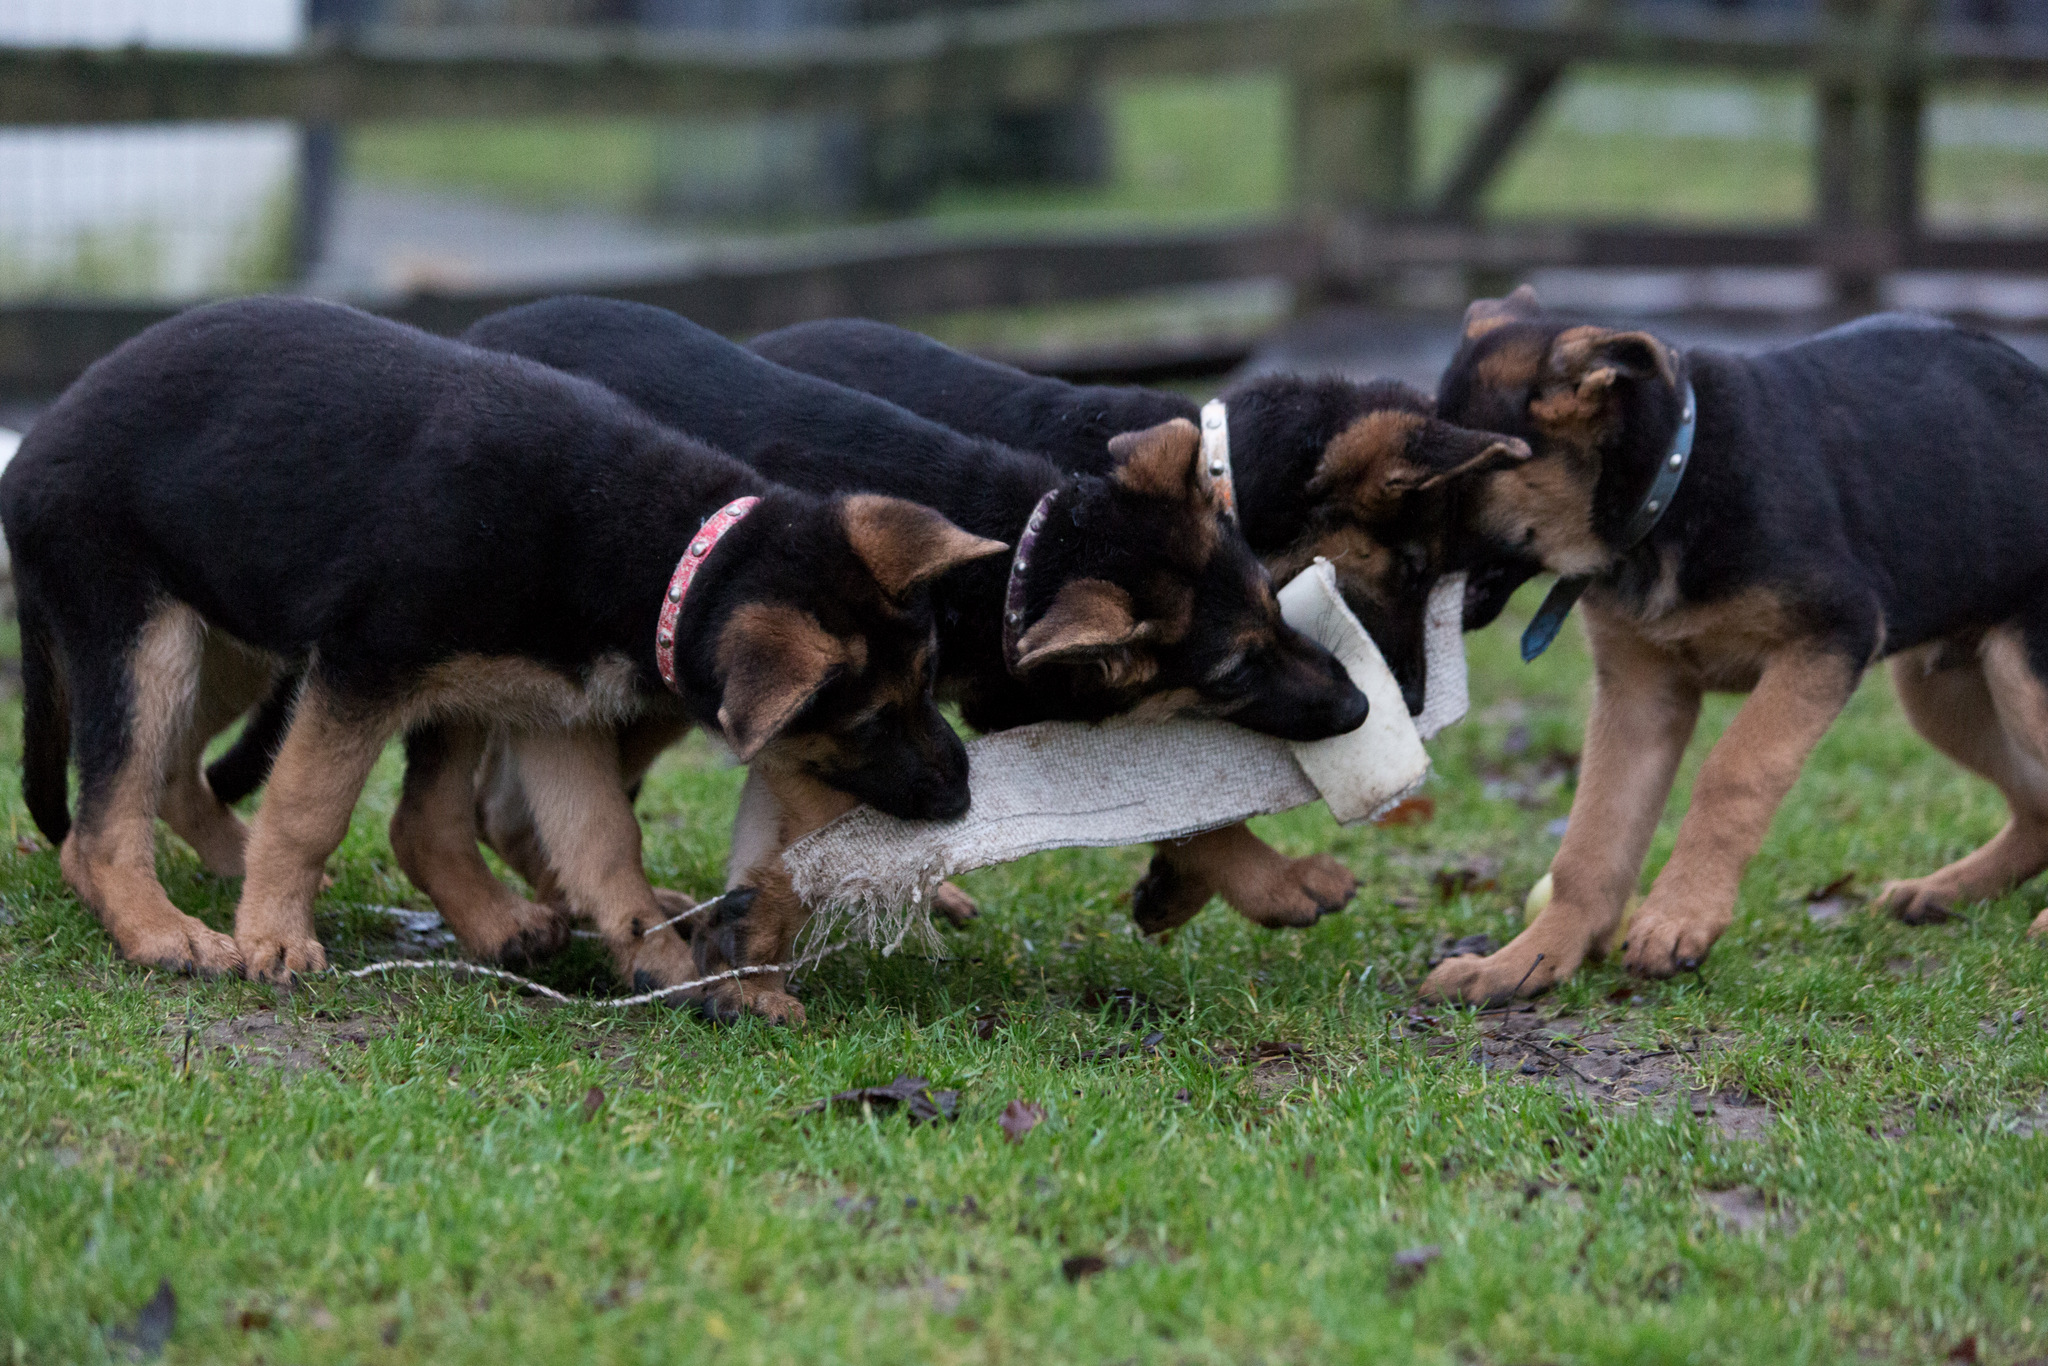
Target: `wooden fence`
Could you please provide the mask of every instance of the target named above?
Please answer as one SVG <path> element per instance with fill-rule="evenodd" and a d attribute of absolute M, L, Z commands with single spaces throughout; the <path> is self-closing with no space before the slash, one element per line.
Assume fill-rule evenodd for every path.
<path fill-rule="evenodd" d="M 1037 0 L 861 29 L 774 36 L 508 31 L 374 31 L 320 36 L 295 53 L 258 54 L 0 49 L 0 126 L 277 118 L 324 124 L 393 117 L 739 113 L 842 108 L 889 116 L 1045 102 L 1121 76 L 1284 69 L 1295 97 L 1294 210 L 1280 221 L 1234 229 L 965 241 L 913 228 L 847 231 L 795 247 L 722 259 L 677 278 L 608 282 L 603 291 L 670 305 L 735 334 L 831 312 L 894 316 L 1094 297 L 1245 276 L 1281 276 L 1314 291 L 1357 292 L 1397 270 L 1428 264 L 1510 273 L 1541 266 L 1687 267 L 1751 265 L 1824 267 L 1845 308 L 1867 306 L 1883 274 L 1904 268 L 2048 273 L 2048 236 L 1933 235 L 1920 226 L 1921 127 L 1928 90 L 1941 82 L 2037 82 L 2048 78 L 2048 31 L 1931 22 L 1919 0 L 1828 0 L 1801 12 L 1563 0 L 1550 9 L 1452 0 Z M 1561 224 L 1490 228 L 1478 221 L 1485 190 L 1573 65 L 1590 61 L 1797 74 L 1810 80 L 1816 109 L 1815 222 L 1800 228 L 1706 230 Z M 0 308 L 0 390 L 46 391 L 165 310 L 143 306 L 48 304 Z M 1439 185 L 1417 183 L 1415 110 L 1420 67 L 1454 57 L 1502 62 L 1509 77 Z M 527 295 L 455 292 L 363 301 L 381 311 L 445 331 Z"/>

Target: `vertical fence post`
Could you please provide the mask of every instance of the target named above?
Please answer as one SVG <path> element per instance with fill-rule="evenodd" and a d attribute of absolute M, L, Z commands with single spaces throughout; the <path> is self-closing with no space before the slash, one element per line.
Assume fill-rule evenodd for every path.
<path fill-rule="evenodd" d="M 1912 58 L 1926 10 L 1922 0 L 1891 0 L 1876 8 L 1864 0 L 1826 0 L 1825 11 L 1840 41 L 1853 35 L 1859 40 L 1824 59 L 1816 78 L 1816 236 L 1819 260 L 1827 272 L 1832 306 L 1843 313 L 1866 312 L 1878 306 L 1883 277 L 1901 266 L 1920 227 L 1921 126 L 1926 97 Z M 1842 52 L 1861 53 L 1865 64 L 1854 70 Z"/>
<path fill-rule="evenodd" d="M 1294 194 L 1298 209 L 1329 238 L 1349 219 L 1386 219 L 1410 210 L 1415 195 L 1417 74 L 1410 63 L 1379 61 L 1332 66 L 1304 65 L 1294 72 Z M 1303 305 L 1369 295 L 1387 283 L 1327 259 L 1298 302 Z"/>

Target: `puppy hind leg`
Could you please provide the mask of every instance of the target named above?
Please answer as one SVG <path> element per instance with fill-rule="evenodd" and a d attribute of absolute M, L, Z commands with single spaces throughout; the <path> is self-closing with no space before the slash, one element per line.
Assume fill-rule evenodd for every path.
<path fill-rule="evenodd" d="M 478 848 L 476 781 L 490 732 L 482 725 L 446 722 L 418 726 L 405 736 L 406 768 L 401 798 L 390 825 L 390 843 L 402 870 L 433 901 L 468 954 L 483 961 L 516 964 L 539 960 L 558 952 L 567 943 L 568 919 L 558 908 L 535 904 L 517 895 L 490 871 Z"/>
<path fill-rule="evenodd" d="M 2048 866 L 2048 769 L 2040 760 L 2039 736 L 2030 745 L 2027 735 L 2029 681 L 2023 663 L 1988 639 L 1978 657 L 1949 667 L 1934 667 L 1936 647 L 1904 653 L 1891 661 L 1890 670 L 1901 707 L 1920 734 L 1958 764 L 1992 782 L 2006 798 L 2010 814 L 2007 823 L 1986 845 L 1930 874 L 1889 883 L 1880 891 L 1877 903 L 1908 924 L 1946 920 L 1952 907 L 1998 895 Z"/>
<path fill-rule="evenodd" d="M 246 851 L 247 874 L 236 914 L 236 936 L 250 977 L 282 984 L 296 974 L 325 969 L 327 959 L 313 927 L 312 907 L 323 880 L 325 862 L 345 838 L 354 806 L 386 740 L 396 728 L 395 718 L 384 712 L 366 713 L 337 700 L 315 675 L 309 675 L 270 772 L 267 789 L 253 826 Z"/>
<path fill-rule="evenodd" d="M 77 816 L 59 854 L 66 880 L 103 923 L 124 959 L 178 970 L 212 975 L 240 970 L 243 962 L 235 941 L 176 909 L 155 877 L 155 824 L 169 767 L 189 727 L 201 668 L 203 624 L 189 608 L 174 604 L 159 610 L 143 624 L 134 647 L 121 656 L 76 647 L 68 651 L 81 782 Z"/>
<path fill-rule="evenodd" d="M 214 794 L 203 771 L 203 754 L 208 742 L 269 692 L 275 671 L 271 662 L 210 630 L 205 636 L 196 701 L 170 756 L 160 814 L 176 834 L 193 848 L 209 871 L 220 877 L 240 877 L 243 873 L 247 830 L 238 816 Z"/>
<path fill-rule="evenodd" d="M 509 778 L 516 784 L 531 815 L 538 846 L 571 911 L 591 919 L 611 950 L 619 975 L 637 990 L 649 990 L 690 980 L 696 969 L 687 939 L 677 928 L 652 930 L 667 917 L 647 881 L 641 861 L 641 834 L 621 780 L 618 742 L 611 727 L 586 726 L 511 733 L 508 739 Z"/>

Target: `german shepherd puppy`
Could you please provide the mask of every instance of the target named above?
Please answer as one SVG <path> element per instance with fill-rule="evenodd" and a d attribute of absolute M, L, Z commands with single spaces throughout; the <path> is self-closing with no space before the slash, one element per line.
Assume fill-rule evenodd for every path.
<path fill-rule="evenodd" d="M 1579 325 L 1543 313 L 1526 285 L 1504 300 L 1475 302 L 1439 393 L 1444 416 L 1526 438 L 1535 458 L 1487 480 L 1470 505 L 1478 550 L 1523 576 L 1542 568 L 1565 576 L 1523 647 L 1538 650 L 1579 586 L 1597 679 L 1579 783 L 1545 911 L 1497 954 L 1448 960 L 1423 985 L 1428 995 L 1484 1002 L 1543 991 L 1603 950 L 1624 912 L 1706 690 L 1748 692 L 1747 700 L 1702 767 L 1672 855 L 1628 929 L 1625 960 L 1631 971 L 1659 977 L 1698 967 L 1730 922 L 1742 874 L 1803 762 L 1874 661 L 1887 657 L 1905 712 L 1933 745 L 2000 787 L 2012 812 L 2006 828 L 1982 850 L 1927 876 L 1888 885 L 1882 900 L 1909 922 L 1939 917 L 1949 905 L 1994 895 L 2048 868 L 2048 522 L 2048 375 L 1994 338 L 1923 318 L 1881 315 L 1758 355 L 1677 349 L 1648 333 Z"/>
<path fill-rule="evenodd" d="M 1269 577 L 1218 506 L 1200 473 L 1198 433 L 1180 420 L 1117 438 L 1114 461 L 1102 474 L 1069 475 L 1043 457 L 958 433 L 863 393 L 782 368 L 664 309 L 591 298 L 561 298 L 506 311 L 474 325 L 464 340 L 528 357 L 606 385 L 664 423 L 729 449 L 768 476 L 820 493 L 871 490 L 930 504 L 974 534 L 1017 541 L 1017 557 L 967 565 L 935 581 L 941 690 L 959 698 L 967 723 L 986 731 L 1047 719 L 1096 721 L 1142 708 L 1219 716 L 1281 738 L 1307 740 L 1347 732 L 1363 722 L 1368 704 L 1333 657 L 1282 623 Z M 779 878 L 779 848 L 845 804 L 815 798 L 764 773 L 774 795 L 745 805 L 732 873 L 765 890 Z M 777 961 L 805 919 L 792 894 L 762 897 L 702 963 Z M 486 799 L 487 833 L 502 852 L 521 843 L 517 805 Z M 795 1018 L 794 1004 L 757 977 L 732 993 L 773 1018 Z M 516 813 L 492 832 L 492 810 Z M 801 827 L 790 822 L 798 809 L 812 814 Z"/>
<path fill-rule="evenodd" d="M 1237 508 L 1245 539 L 1277 581 L 1287 580 L 1320 556 L 1332 561 L 1347 602 L 1379 645 L 1413 712 L 1424 700 L 1423 618 L 1429 589 L 1453 564 L 1450 514 L 1459 484 L 1528 455 L 1521 443 L 1438 420 L 1432 399 L 1403 383 L 1265 376 L 1236 385 L 1224 394 Z M 914 332 L 872 321 L 843 319 L 799 324 L 756 338 L 750 348 L 783 365 L 883 397 L 954 429 L 1041 453 L 1071 472 L 1102 473 L 1114 462 L 1109 446 L 1117 434 L 1179 419 L 1199 420 L 1198 406 L 1184 396 L 1141 388 L 1074 385 L 968 355 Z M 1240 824 L 1161 845 L 1133 896 L 1133 916 L 1144 931 L 1157 934 L 1187 922 L 1218 892 L 1238 912 L 1266 927 L 1307 925 L 1348 902 L 1358 886 L 1351 872 L 1328 854 L 1288 860 Z M 1467 629 L 1491 620 L 1507 599 L 1492 578 L 1475 576 L 1468 591 Z"/>
<path fill-rule="evenodd" d="M 684 940 L 648 932 L 662 916 L 641 870 L 639 832 L 620 783 L 614 729 L 644 715 L 717 729 L 737 753 L 912 817 L 957 817 L 967 804 L 965 752 L 932 701 L 930 579 L 1003 546 L 963 532 L 929 509 L 879 496 L 824 499 L 788 489 L 656 423 L 601 386 L 324 303 L 264 297 L 196 309 L 146 331 L 94 366 L 39 420 L 0 484 L 0 515 L 15 562 L 24 648 L 24 793 L 37 825 L 60 848 L 65 877 L 130 960 L 279 981 L 326 966 L 311 904 L 370 767 L 392 733 L 443 716 L 504 726 L 569 901 L 596 921 L 626 979 L 672 985 L 695 971 Z M 251 831 L 205 786 L 197 759 L 207 739 L 290 669 L 303 677 Z M 154 876 L 153 821 L 160 812 L 216 873 L 247 874 L 231 939 L 176 911 Z M 547 912 L 458 927 L 470 941 L 547 936 Z M 685 580 L 678 567 L 713 513 L 730 526 Z M 67 809 L 66 766 L 75 739 L 82 784 L 75 823 Z"/>

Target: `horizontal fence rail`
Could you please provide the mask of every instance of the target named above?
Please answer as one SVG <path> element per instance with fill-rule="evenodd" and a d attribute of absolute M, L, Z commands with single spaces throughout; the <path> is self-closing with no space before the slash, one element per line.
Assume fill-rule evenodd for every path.
<path fill-rule="evenodd" d="M 1292 222 L 1175 233 L 1101 235 L 1040 240 L 938 240 L 930 233 L 870 229 L 841 237 L 832 246 L 727 259 L 667 278 L 566 283 L 557 289 L 432 292 L 357 301 L 372 311 L 444 334 L 455 334 L 486 314 L 554 292 L 591 292 L 667 307 L 728 335 L 744 336 L 810 318 L 845 315 L 897 319 L 971 309 L 1074 301 L 1221 280 L 1265 277 L 1303 283 L 1369 279 L 1390 269 L 1451 266 L 1514 273 L 1540 268 L 1601 267 L 1659 270 L 1707 267 L 1802 268 L 1841 266 L 1833 239 L 1809 229 L 1699 229 L 1622 225 L 1523 225 L 1476 227 L 1348 221 L 1318 233 Z M 179 310 L 172 306 L 83 303 L 26 304 L 0 310 L 0 392 L 53 393 L 126 338 Z M 1886 269 L 2048 273 L 2048 236 L 1944 235 L 1910 240 L 1894 255 L 1849 264 Z M 1883 237 L 1868 249 L 1889 252 L 1897 244 Z"/>
<path fill-rule="evenodd" d="M 1286 67 L 1331 68 L 1464 57 L 1538 65 L 1605 61 L 1798 72 L 1858 79 L 2038 81 L 2048 76 L 2048 30 L 1951 25 L 1905 28 L 1875 17 L 1858 23 L 1816 14 L 1730 14 L 1675 7 L 1591 17 L 1541 16 L 1489 6 L 1283 0 L 1084 4 L 1054 1 L 885 24 L 762 36 L 586 30 L 368 31 L 281 54 L 0 47 L 0 125 L 282 118 L 316 122 L 381 118 L 539 114 L 736 114 L 853 107 L 896 113 L 942 109 L 966 102 L 1022 103 L 1105 77 Z"/>

